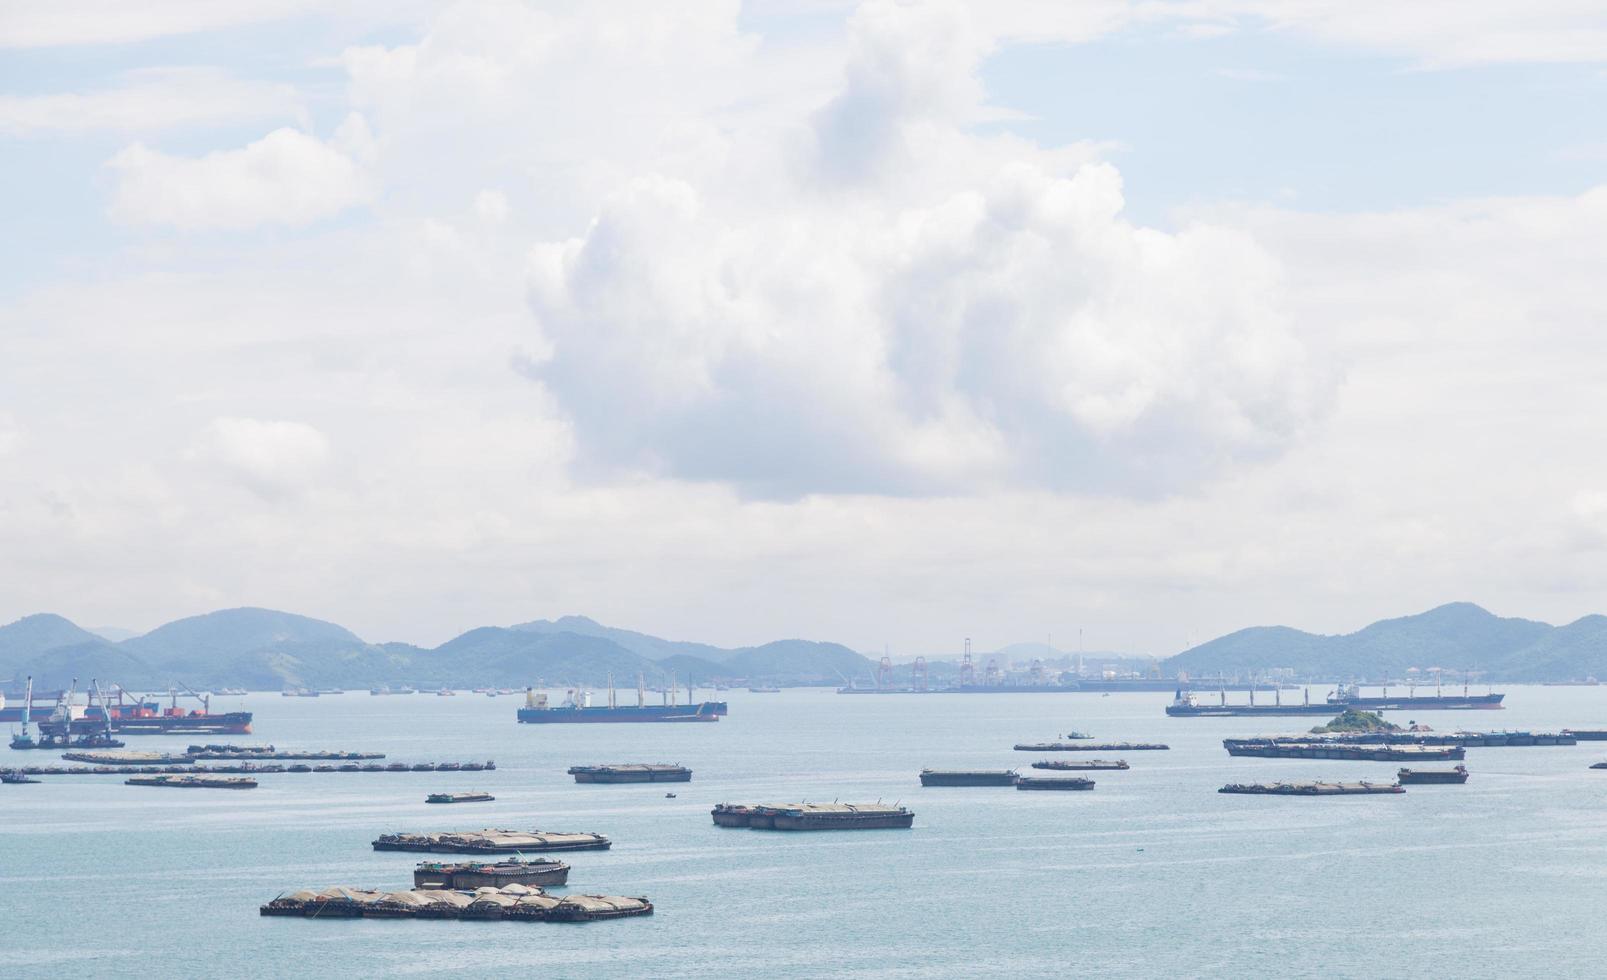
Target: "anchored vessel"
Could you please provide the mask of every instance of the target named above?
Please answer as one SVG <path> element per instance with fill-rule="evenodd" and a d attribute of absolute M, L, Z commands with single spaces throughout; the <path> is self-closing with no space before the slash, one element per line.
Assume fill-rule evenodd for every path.
<path fill-rule="evenodd" d="M 968 787 L 975 786 L 1005 786 L 1014 785 L 1019 777 L 1015 770 L 994 771 L 990 770 L 938 770 L 924 769 L 919 773 L 922 786 Z"/>
<path fill-rule="evenodd" d="M 179 775 L 165 774 L 143 776 L 135 776 L 124 781 L 127 785 L 187 788 L 242 789 L 256 788 L 258 784 L 256 780 L 248 777 L 183 774 Z"/>
<path fill-rule="evenodd" d="M 1293 758 L 1365 761 L 1414 761 L 1459 760 L 1465 758 L 1465 749 L 1460 745 L 1400 745 L 1343 743 L 1322 741 L 1292 741 L 1280 739 L 1255 738 L 1251 739 L 1224 739 L 1223 744 L 1230 755 L 1269 758 Z"/>
<path fill-rule="evenodd" d="M 1400 784 L 1378 784 L 1365 782 L 1353 783 L 1331 783 L 1315 782 L 1256 784 L 1230 784 L 1221 788 L 1218 793 L 1231 794 L 1309 796 L 1396 794 L 1405 792 Z"/>
<path fill-rule="evenodd" d="M 833 804 L 783 803 L 777 804 L 739 805 L 719 804 L 710 812 L 717 826 L 790 831 L 844 830 L 907 828 L 912 826 L 914 814 L 904 807 L 879 804 Z"/>
<path fill-rule="evenodd" d="M 6 770 L 8 771 L 0 771 L 0 783 L 9 784 L 36 784 L 42 782 L 39 779 L 33 778 L 19 771 Z"/>
<path fill-rule="evenodd" d="M 530 861 L 472 862 L 453 863 L 433 862 L 422 862 L 416 866 L 414 873 L 414 887 L 422 889 L 455 889 L 470 890 L 486 887 L 500 888 L 510 884 L 519 884 L 527 887 L 562 886 L 567 882 L 570 866 L 562 861 L 547 859 L 535 859 Z"/>
<path fill-rule="evenodd" d="M 392 918 L 580 922 L 653 914 L 653 904 L 645 897 L 571 895 L 560 898 L 544 894 L 540 889 L 515 883 L 497 887 L 483 887 L 474 891 L 429 888 L 392 892 L 335 887 L 320 891 L 304 890 L 280 896 L 259 908 L 262 916 L 287 916 L 311 918 Z"/>
<path fill-rule="evenodd" d="M 485 853 L 550 852 L 576 850 L 605 850 L 611 847 L 610 839 L 600 834 L 533 831 L 526 832 L 496 829 L 487 829 L 479 831 L 447 832 L 417 834 L 383 834 L 371 844 L 376 851 L 404 851 L 450 853 Z"/>
<path fill-rule="evenodd" d="M 1096 760 L 1045 760 L 1033 762 L 1030 767 L 1041 770 L 1070 771 L 1117 770 L 1126 770 L 1130 768 L 1128 763 L 1124 760 L 1117 760 L 1111 761 L 1094 759 Z"/>
<path fill-rule="evenodd" d="M 1026 743 L 1016 744 L 1013 748 L 1017 751 L 1050 752 L 1081 752 L 1104 751 L 1111 752 L 1169 750 L 1169 745 L 1156 743 L 1126 743 L 1080 744 L 1072 742 L 1045 742 L 1043 743 Z"/>
<path fill-rule="evenodd" d="M 644 683 L 639 676 L 637 690 L 637 704 L 633 706 L 618 705 L 612 682 L 608 687 L 608 704 L 593 706 L 591 693 L 577 689 L 569 689 L 563 702 L 556 706 L 549 705 L 547 694 L 527 689 L 525 706 L 517 711 L 517 720 L 522 723 L 555 723 L 714 722 L 729 712 L 727 702 L 717 701 L 677 704 L 677 692 L 673 683 L 662 705 L 646 704 Z"/>
<path fill-rule="evenodd" d="M 474 802 L 486 802 L 493 801 L 494 797 L 488 793 L 478 792 L 468 792 L 464 793 L 434 793 L 428 795 L 425 802 L 432 804 L 440 804 Z"/>
<path fill-rule="evenodd" d="M 1016 790 L 1092 790 L 1095 785 L 1094 781 L 1086 778 L 1078 777 L 1022 777 L 1016 784 Z"/>
<path fill-rule="evenodd" d="M 1397 779 L 1400 784 L 1461 784 L 1467 781 L 1469 774 L 1464 765 L 1458 765 L 1450 770 L 1415 770 L 1408 768 L 1398 769 Z"/>
<path fill-rule="evenodd" d="M 1408 687 L 1406 695 L 1391 695 L 1388 684 L 1381 686 L 1381 696 L 1365 696 L 1360 685 L 1341 685 L 1321 702 L 1311 702 L 1309 689 L 1303 689 L 1301 702 L 1282 703 L 1281 691 L 1275 691 L 1273 703 L 1256 703 L 1254 690 L 1250 691 L 1248 703 L 1228 703 L 1225 690 L 1219 692 L 1219 700 L 1214 703 L 1200 699 L 1194 692 L 1177 688 L 1174 701 L 1164 709 L 1169 716 L 1179 717 L 1260 715 L 1273 716 L 1330 715 L 1344 710 L 1389 711 L 1416 710 L 1501 710 L 1504 694 L 1470 695 L 1465 684 L 1461 695 L 1442 693 L 1437 689 L 1435 694 L 1418 696 L 1413 687 Z"/>
<path fill-rule="evenodd" d="M 1607 730 L 1588 730 L 1564 729 L 1563 733 L 1571 736 L 1579 741 L 1592 741 L 1607 740 Z"/>
<path fill-rule="evenodd" d="M 628 783 L 689 782 L 693 772 L 684 766 L 663 764 L 622 764 L 624 765 L 574 766 L 567 770 L 576 783 Z"/>

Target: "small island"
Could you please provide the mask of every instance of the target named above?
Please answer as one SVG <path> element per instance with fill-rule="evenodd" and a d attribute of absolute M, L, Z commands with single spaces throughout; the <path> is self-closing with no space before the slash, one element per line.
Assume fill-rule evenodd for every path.
<path fill-rule="evenodd" d="M 1314 727 L 1309 731 L 1313 734 L 1382 732 L 1390 732 L 1401 731 L 1400 727 L 1383 719 L 1378 713 L 1354 710 L 1346 710 L 1325 725 Z"/>

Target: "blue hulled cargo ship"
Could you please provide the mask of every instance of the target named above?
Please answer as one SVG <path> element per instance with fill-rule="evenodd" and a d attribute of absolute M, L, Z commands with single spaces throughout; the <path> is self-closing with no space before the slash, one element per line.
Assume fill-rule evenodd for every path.
<path fill-rule="evenodd" d="M 521 723 L 643 723 L 714 722 L 729 712 L 725 701 L 692 701 L 690 688 L 688 692 L 688 703 L 678 705 L 673 688 L 664 705 L 645 704 L 645 692 L 639 685 L 636 705 L 618 705 L 611 684 L 606 705 L 593 705 L 591 693 L 572 689 L 567 692 L 563 702 L 555 706 L 549 704 L 547 693 L 527 689 L 525 706 L 517 711 L 517 720 Z"/>

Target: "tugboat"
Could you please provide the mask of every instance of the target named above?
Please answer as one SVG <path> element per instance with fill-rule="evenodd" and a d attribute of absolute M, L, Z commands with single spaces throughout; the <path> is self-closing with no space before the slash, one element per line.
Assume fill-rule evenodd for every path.
<path fill-rule="evenodd" d="M 40 783 L 41 780 L 27 776 L 25 773 L 17 770 L 9 770 L 5 771 L 0 771 L 0 783 L 7 784 L 33 784 Z"/>
<path fill-rule="evenodd" d="M 428 795 L 425 802 L 432 804 L 463 803 L 468 802 L 486 802 L 493 801 L 494 797 L 488 793 L 478 792 L 470 792 L 466 793 L 436 793 Z"/>

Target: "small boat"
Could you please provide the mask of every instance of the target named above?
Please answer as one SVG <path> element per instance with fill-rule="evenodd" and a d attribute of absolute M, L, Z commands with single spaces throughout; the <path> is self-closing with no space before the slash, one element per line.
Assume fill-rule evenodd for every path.
<path fill-rule="evenodd" d="M 7 771 L 5 772 L 0 772 L 0 783 L 9 784 L 33 784 L 42 782 L 39 779 L 30 777 L 19 771 Z"/>
<path fill-rule="evenodd" d="M 665 798 L 669 799 L 673 799 L 677 797 L 677 794 L 671 792 L 665 794 Z"/>
<path fill-rule="evenodd" d="M 426 803 L 438 804 L 493 801 L 494 797 L 488 793 L 478 792 L 470 792 L 468 793 L 435 793 L 427 796 Z"/>
<path fill-rule="evenodd" d="M 456 692 L 448 688 L 443 688 L 436 692 L 437 696 L 455 696 Z"/>

